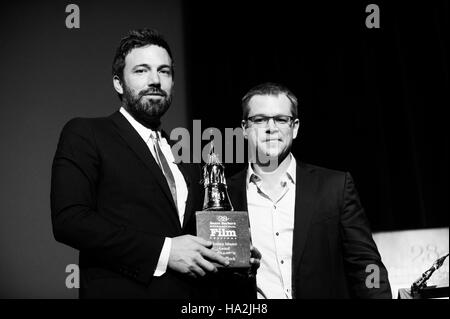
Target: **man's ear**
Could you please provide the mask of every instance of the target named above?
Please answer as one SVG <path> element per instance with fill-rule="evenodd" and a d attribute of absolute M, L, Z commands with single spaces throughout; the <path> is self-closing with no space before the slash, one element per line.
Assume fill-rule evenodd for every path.
<path fill-rule="evenodd" d="M 117 93 L 122 95 L 123 93 L 123 89 L 122 82 L 118 76 L 116 75 L 114 75 L 113 78 L 113 85 Z"/>
<path fill-rule="evenodd" d="M 246 131 L 247 127 L 246 123 L 248 123 L 244 120 L 241 121 L 241 126 L 243 130 L 243 135 L 246 140 L 248 137 L 247 133 Z"/>
<path fill-rule="evenodd" d="M 300 122 L 299 124 L 299 120 L 298 118 L 294 120 L 293 127 L 293 138 L 294 140 L 297 136 L 299 128 Z"/>

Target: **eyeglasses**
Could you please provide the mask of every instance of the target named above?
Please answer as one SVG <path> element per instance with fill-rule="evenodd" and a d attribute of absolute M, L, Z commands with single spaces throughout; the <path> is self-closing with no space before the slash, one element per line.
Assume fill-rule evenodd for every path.
<path fill-rule="evenodd" d="M 250 122 L 253 126 L 260 127 L 266 127 L 270 119 L 273 119 L 275 125 L 279 128 L 285 128 L 290 126 L 294 119 L 292 116 L 280 115 L 275 116 L 271 116 L 255 115 L 257 116 L 248 117 L 247 122 Z"/>

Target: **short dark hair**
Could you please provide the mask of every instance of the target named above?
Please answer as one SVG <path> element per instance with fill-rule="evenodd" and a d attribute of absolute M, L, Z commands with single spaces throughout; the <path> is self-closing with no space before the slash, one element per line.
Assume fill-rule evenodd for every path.
<path fill-rule="evenodd" d="M 132 49 L 146 46 L 151 45 L 155 45 L 165 49 L 168 53 L 171 59 L 172 63 L 171 67 L 172 69 L 172 75 L 174 72 L 174 62 L 170 48 L 168 44 L 161 34 L 159 34 L 156 30 L 150 29 L 138 29 L 129 31 L 128 35 L 122 38 L 118 47 L 115 54 L 112 65 L 112 70 L 113 76 L 117 76 L 123 81 L 123 70 L 125 66 L 125 59 Z"/>
<path fill-rule="evenodd" d="M 248 103 L 253 96 L 260 95 L 272 95 L 277 96 L 283 94 L 287 96 L 291 103 L 291 113 L 295 120 L 298 116 L 298 102 L 297 98 L 289 89 L 284 86 L 280 84 L 276 83 L 267 82 L 267 83 L 260 84 L 250 89 L 241 100 L 243 119 L 246 120 L 248 116 L 249 112 L 249 107 Z"/>

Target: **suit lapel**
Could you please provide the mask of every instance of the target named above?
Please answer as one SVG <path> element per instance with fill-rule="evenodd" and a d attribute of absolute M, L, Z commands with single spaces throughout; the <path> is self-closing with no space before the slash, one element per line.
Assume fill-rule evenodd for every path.
<path fill-rule="evenodd" d="M 171 204 L 172 209 L 171 210 L 173 214 L 176 218 L 178 227 L 181 227 L 179 221 L 177 210 L 167 182 L 162 172 L 151 153 L 146 144 L 138 133 L 120 112 L 116 112 L 110 117 L 118 129 L 118 132 L 128 145 L 144 163 L 154 176 L 156 181 Z"/>
<path fill-rule="evenodd" d="M 317 181 L 311 173 L 310 169 L 306 168 L 304 164 L 299 162 L 297 166 L 296 179 L 296 188 L 295 211 L 294 223 L 293 244 L 292 269 L 292 284 L 294 296 L 295 296 L 295 280 L 297 270 L 300 263 L 305 246 L 312 216 L 314 211 L 314 194 L 317 189 Z"/>
<path fill-rule="evenodd" d="M 196 185 L 192 180 L 185 163 L 179 163 L 177 165 L 180 171 L 183 175 L 187 185 L 188 193 L 185 209 L 183 221 L 183 228 L 185 227 L 191 216 L 193 212 L 194 207 L 193 206 L 194 202 L 193 199 L 194 189 L 193 189 Z M 199 188 L 200 186 L 201 185 L 197 185 Z"/>
<path fill-rule="evenodd" d="M 231 178 L 228 184 L 228 191 L 233 207 L 235 211 L 248 211 L 247 198 L 246 183 L 247 169 L 244 169 L 235 175 Z"/>

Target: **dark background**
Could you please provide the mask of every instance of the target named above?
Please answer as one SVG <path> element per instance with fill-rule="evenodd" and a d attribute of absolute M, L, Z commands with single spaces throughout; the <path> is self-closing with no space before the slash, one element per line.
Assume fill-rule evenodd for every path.
<path fill-rule="evenodd" d="M 108 116 L 120 106 L 112 86 L 111 64 L 115 48 L 123 35 L 131 28 L 152 27 L 164 34 L 172 48 L 176 65 L 175 101 L 163 121 L 167 131 L 179 126 L 191 127 L 191 119 L 202 119 L 202 127 L 237 127 L 240 123 L 240 98 L 254 85 L 268 81 L 284 83 L 299 97 L 300 130 L 293 151 L 297 159 L 328 168 L 351 171 L 374 231 L 448 227 L 449 158 L 446 110 L 449 106 L 449 3 L 445 1 L 426 2 L 370 1 L 286 2 L 149 0 L 145 1 L 98 1 L 37 1 L 3 5 L 0 26 L 1 43 L 0 58 L 2 104 L 0 108 L 1 178 L 0 227 L 0 298 L 74 298 L 78 292 L 64 288 L 66 264 L 77 263 L 77 252 L 55 242 L 51 229 L 49 200 L 51 163 L 62 126 L 72 117 Z M 65 28 L 65 6 L 75 2 L 81 10 L 81 29 Z M 367 29 L 365 7 L 375 2 L 381 11 L 381 29 Z M 227 177 L 237 171 L 243 165 L 227 165 Z"/>
<path fill-rule="evenodd" d="M 391 230 L 443 226 L 448 225 L 449 200 L 449 184 L 448 119 L 444 115 L 450 105 L 449 92 L 449 2 L 420 2 L 377 1 L 380 11 L 381 29 L 367 29 L 365 8 L 370 2 L 359 1 L 263 2 L 237 1 L 205 4 L 194 1 L 185 7 L 187 27 L 188 68 L 189 74 L 188 90 L 194 118 L 202 118 L 202 126 L 227 127 L 240 125 L 240 99 L 254 85 L 268 81 L 284 83 L 299 97 L 300 134 L 294 144 L 294 155 L 301 160 L 334 169 L 351 171 L 374 230 Z"/>

